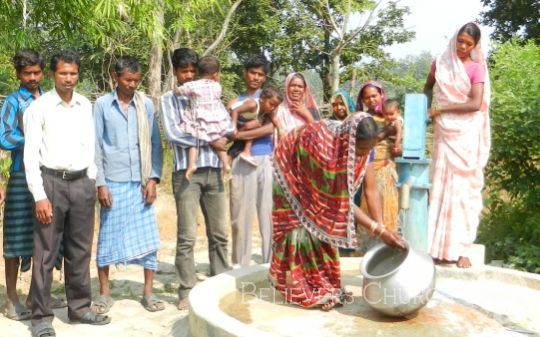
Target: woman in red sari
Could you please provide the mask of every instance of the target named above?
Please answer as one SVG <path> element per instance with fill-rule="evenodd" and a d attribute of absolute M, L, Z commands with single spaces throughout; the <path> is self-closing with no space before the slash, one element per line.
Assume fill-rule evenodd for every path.
<path fill-rule="evenodd" d="M 354 204 L 353 198 L 363 179 L 366 170 L 369 152 L 377 141 L 377 125 L 367 113 L 357 113 L 350 116 L 342 122 L 329 120 L 317 121 L 295 129 L 281 139 L 275 151 L 274 157 L 275 179 L 273 195 L 273 254 L 269 274 L 272 284 L 288 301 L 307 308 L 320 307 L 324 310 L 330 310 L 333 306 L 343 303 L 346 294 L 341 285 L 339 255 L 337 247 L 355 248 L 357 244 L 355 222 L 364 227 L 373 235 L 378 236 L 386 243 L 393 246 L 404 248 L 404 242 L 395 232 L 387 230 L 384 226 L 371 219 Z"/>

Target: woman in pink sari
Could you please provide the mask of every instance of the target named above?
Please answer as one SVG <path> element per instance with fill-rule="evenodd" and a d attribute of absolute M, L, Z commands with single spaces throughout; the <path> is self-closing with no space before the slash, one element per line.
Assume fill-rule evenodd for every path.
<path fill-rule="evenodd" d="M 281 124 L 283 131 L 287 133 L 292 130 L 305 124 L 308 124 L 320 118 L 319 110 L 309 87 L 302 74 L 293 72 L 286 77 L 285 84 L 285 98 L 278 108 L 276 115 Z"/>
<path fill-rule="evenodd" d="M 468 252 L 475 239 L 481 210 L 483 206 L 481 191 L 484 185 L 483 170 L 488 160 L 490 145 L 490 125 L 488 111 L 490 99 L 490 84 L 485 59 L 479 43 L 481 33 L 479 27 L 473 23 L 467 23 L 458 30 L 445 52 L 434 60 L 423 91 L 433 102 L 428 113 L 434 123 L 434 147 L 432 159 L 431 181 L 428 223 L 429 233 L 428 241 L 430 254 L 437 262 L 455 262 L 458 267 L 468 269 L 471 265 Z"/>

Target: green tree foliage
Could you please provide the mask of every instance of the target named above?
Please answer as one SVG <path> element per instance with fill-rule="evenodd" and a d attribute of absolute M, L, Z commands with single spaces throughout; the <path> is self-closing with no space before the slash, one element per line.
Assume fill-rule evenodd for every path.
<path fill-rule="evenodd" d="M 521 37 L 525 39 L 533 39 L 540 42 L 540 1 L 536 0 L 482 0 L 483 5 L 490 9 L 480 14 L 482 18 L 481 22 L 487 25 L 494 27 L 493 37 L 505 41 L 513 37 Z"/>
<path fill-rule="evenodd" d="M 410 55 L 403 59 L 396 62 L 396 66 L 390 68 L 389 71 L 390 76 L 384 80 L 387 96 L 399 100 L 403 105 L 405 94 L 410 93 L 422 93 L 425 82 L 430 69 L 431 63 L 434 58 L 429 52 L 424 52 L 419 55 Z"/>
<path fill-rule="evenodd" d="M 492 145 L 490 161 L 486 170 L 487 186 L 487 207 L 489 211 L 484 218 L 480 230 L 479 240 L 487 245 L 489 258 L 504 260 L 516 267 L 540 273 L 540 213 L 538 209 L 540 202 L 540 113 L 540 77 L 536 76 L 540 71 L 540 47 L 531 41 L 521 45 L 515 40 L 510 40 L 499 47 L 492 55 L 491 76 L 493 92 L 491 110 L 492 132 Z"/>
<path fill-rule="evenodd" d="M 352 69 L 360 62 L 375 61 L 380 63 L 389 60 L 382 47 L 396 43 L 409 41 L 415 35 L 403 27 L 403 18 L 409 8 L 398 6 L 396 1 L 348 0 L 344 1 L 328 0 L 297 0 L 293 1 L 245 0 L 238 12 L 234 37 L 231 46 L 235 54 L 242 60 L 248 54 L 263 53 L 271 59 L 273 67 L 272 73 L 278 72 L 282 74 L 292 71 L 311 69 L 319 73 L 323 82 L 325 97 L 329 96 L 331 89 L 333 76 L 339 76 L 342 82 L 349 80 Z M 332 57 L 338 55 L 337 68 L 332 66 Z"/>

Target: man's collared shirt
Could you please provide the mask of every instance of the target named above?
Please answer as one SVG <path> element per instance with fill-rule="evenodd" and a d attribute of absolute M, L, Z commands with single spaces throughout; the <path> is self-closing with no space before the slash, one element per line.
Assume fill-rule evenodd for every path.
<path fill-rule="evenodd" d="M 218 156 L 211 146 L 206 142 L 197 139 L 191 135 L 181 131 L 180 126 L 184 121 L 184 114 L 189 105 L 189 99 L 184 96 L 176 96 L 171 90 L 162 96 L 161 101 L 162 109 L 161 109 L 163 129 L 166 137 L 173 147 L 174 153 L 174 159 L 175 171 L 187 169 L 188 159 L 188 148 L 199 145 L 199 153 L 196 164 L 198 168 L 220 168 L 221 164 Z"/>
<path fill-rule="evenodd" d="M 96 161 L 97 171 L 96 186 L 106 185 L 105 178 L 117 182 L 141 182 L 141 169 L 138 133 L 137 112 L 133 98 L 128 105 L 127 111 L 122 111 L 116 90 L 97 99 L 94 106 L 94 115 L 96 134 Z M 162 170 L 162 149 L 158 126 L 155 118 L 154 107 L 150 99 L 145 98 L 145 104 L 151 137 L 152 149 L 151 153 L 152 167 L 150 178 L 160 178 Z"/>
<path fill-rule="evenodd" d="M 63 101 L 54 89 L 41 96 L 29 106 L 24 115 L 25 136 L 24 157 L 24 162 L 28 185 L 35 201 L 46 199 L 40 167 L 44 166 L 50 169 L 72 171 L 88 169 L 87 176 L 94 180 L 96 176 L 96 167 L 94 162 L 95 140 L 94 124 L 91 104 L 88 99 L 74 91 L 71 101 L 67 103 Z"/>
<path fill-rule="evenodd" d="M 11 167 L 11 172 L 18 172 L 23 170 L 23 156 L 24 140 L 23 115 L 28 106 L 37 99 L 24 87 L 20 86 L 18 90 L 9 95 L 4 101 L 1 113 L 0 132 L 0 147 L 5 150 L 11 151 L 11 158 L 12 162 Z M 41 95 L 43 93 L 40 87 L 39 89 Z"/>

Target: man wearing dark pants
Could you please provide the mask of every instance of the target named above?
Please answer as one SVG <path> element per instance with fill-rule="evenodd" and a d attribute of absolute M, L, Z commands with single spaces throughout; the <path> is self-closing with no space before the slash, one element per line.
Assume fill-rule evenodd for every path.
<path fill-rule="evenodd" d="M 35 202 L 35 213 L 37 221 L 34 228 L 34 247 L 31 291 L 33 295 L 32 312 L 32 335 L 38 337 L 55 336 L 52 326 L 54 315 L 49 306 L 52 278 L 52 271 L 60 244 L 64 244 L 65 278 L 65 288 L 68 305 L 68 316 L 71 321 L 89 324 L 106 324 L 110 322 L 109 317 L 93 313 L 90 309 L 91 299 L 91 291 L 89 267 L 93 237 L 96 167 L 94 161 L 95 137 L 91 103 L 87 99 L 74 91 L 79 76 L 80 58 L 74 51 L 64 50 L 53 56 L 50 63 L 50 69 L 55 88 L 30 105 L 24 116 L 25 134 L 26 138 L 24 162 L 28 185 Z"/>
<path fill-rule="evenodd" d="M 177 213 L 177 241 L 175 265 L 179 279 L 179 300 L 177 308 L 182 311 L 188 308 L 188 294 L 197 282 L 194 257 L 194 246 L 196 241 L 198 205 L 201 206 L 205 221 L 209 249 L 210 275 L 215 275 L 229 269 L 228 263 L 225 192 L 221 172 L 221 164 L 215 150 L 226 150 L 227 139 L 221 139 L 211 144 L 196 139 L 181 131 L 180 125 L 184 122 L 184 115 L 189 105 L 189 99 L 182 96 L 176 96 L 172 90 L 161 96 L 163 131 L 173 147 L 174 152 L 173 191 L 176 203 Z M 195 52 L 187 48 L 181 48 L 174 51 L 172 61 L 178 86 L 195 79 L 198 56 Z M 189 181 L 185 176 L 188 159 L 188 147 L 199 146 L 199 152 L 196 165 L 197 169 Z"/>

